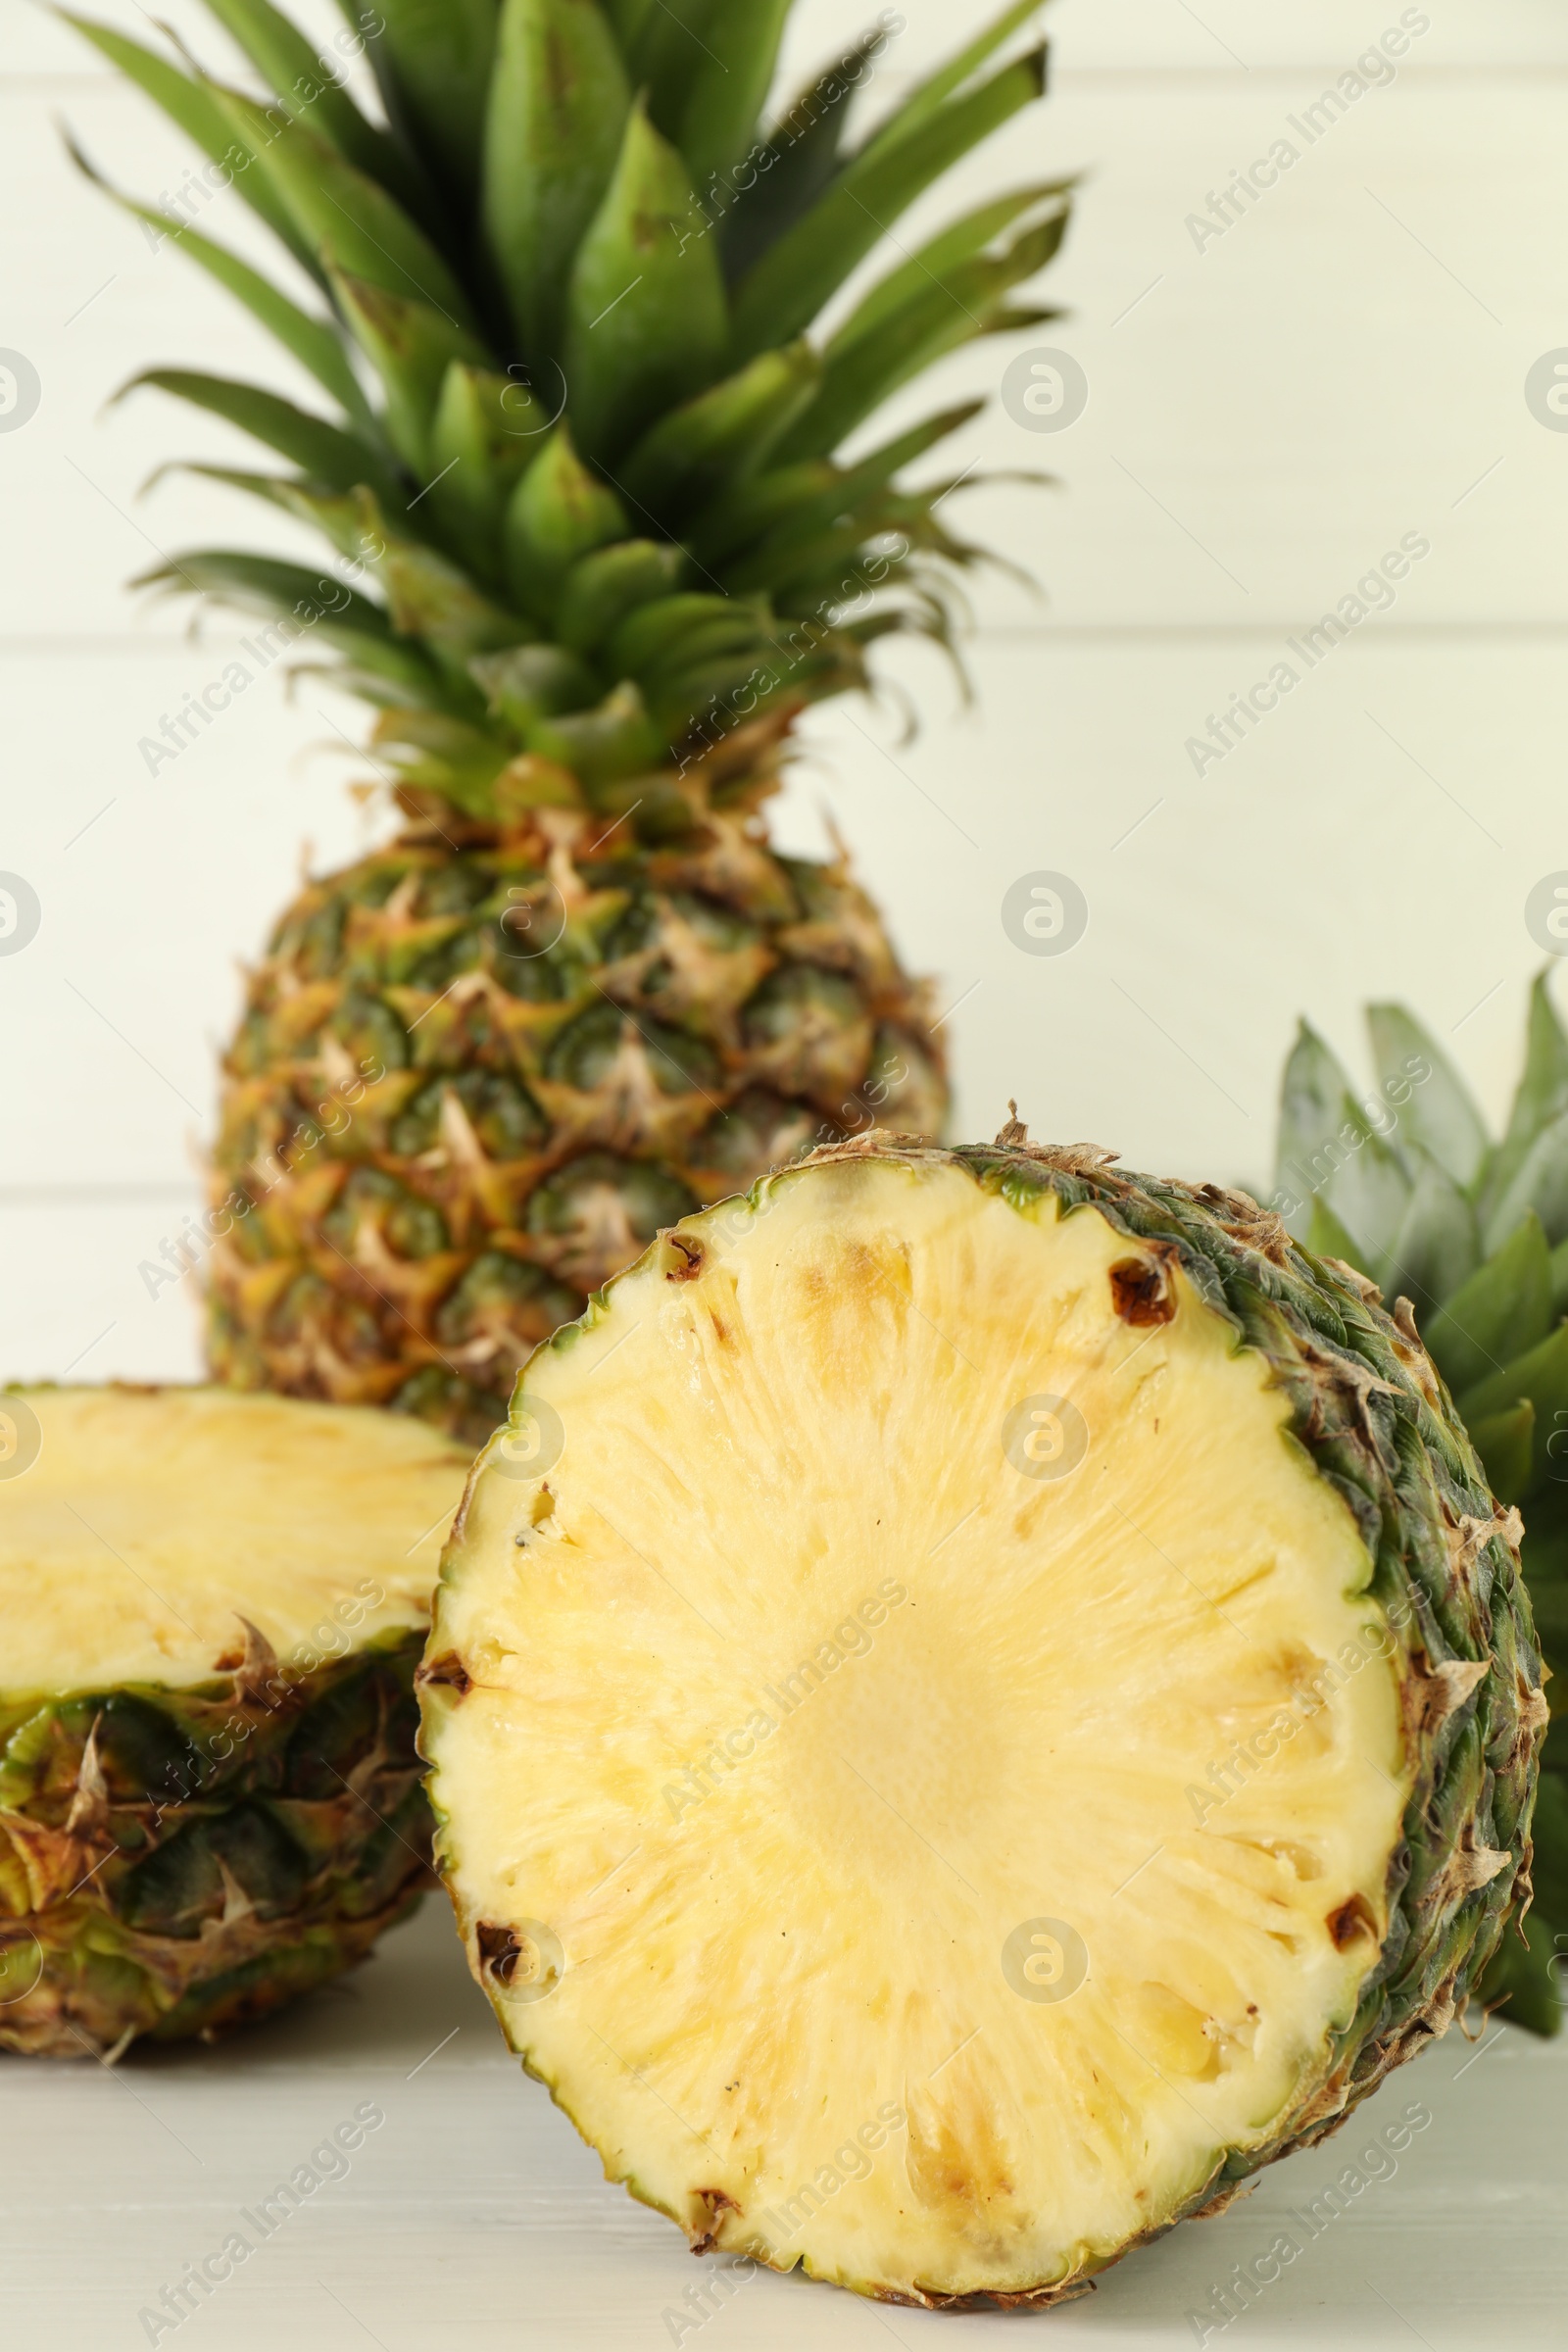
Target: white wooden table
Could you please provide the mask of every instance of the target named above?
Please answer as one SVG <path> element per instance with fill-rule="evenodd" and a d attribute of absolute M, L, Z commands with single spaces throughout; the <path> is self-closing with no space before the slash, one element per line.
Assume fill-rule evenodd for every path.
<path fill-rule="evenodd" d="M 1233 2352 L 1280 2341 L 1363 2352 L 1559 2352 L 1568 2339 L 1568 2042 L 1544 2046 L 1495 2026 L 1476 2048 L 1454 2034 L 1394 2078 L 1336 2139 L 1273 2171 L 1224 2218 L 1189 2226 L 1122 2265 L 1085 2301 L 1037 2315 L 937 2315 L 869 2303 L 829 2287 L 758 2272 L 723 2299 L 673 2227 L 603 2181 L 598 2161 L 508 2052 L 467 1974 L 443 1897 L 433 1896 L 368 1965 L 332 1988 L 214 2047 L 133 2053 L 112 2073 L 89 2062 L 0 2061 L 2 2341 L 34 2352 L 128 2352 L 153 2334 L 138 2315 L 236 2230 L 256 2240 L 256 2208 L 363 2108 L 382 2114 L 338 2178 L 325 2180 L 180 2325 L 156 2340 L 195 2352 L 617 2352 L 700 2342 L 703 2352 L 849 2347 L 1095 2346 L 1115 2352 L 1194 2345 L 1213 2289 L 1292 2228 L 1303 2250 L 1243 2317 L 1205 2340 Z M 1311 2240 L 1298 2217 L 1415 2100 L 1433 2120 L 1359 2194 Z"/>

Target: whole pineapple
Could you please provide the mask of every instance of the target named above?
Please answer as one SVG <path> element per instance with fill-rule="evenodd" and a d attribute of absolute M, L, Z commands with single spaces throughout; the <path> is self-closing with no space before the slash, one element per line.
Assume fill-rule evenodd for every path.
<path fill-rule="evenodd" d="M 1463 1082 L 1433 1038 L 1399 1005 L 1371 1005 L 1366 1013 L 1380 1091 L 1359 1096 L 1337 1058 L 1304 1022 L 1284 1074 L 1275 1206 L 1311 1250 L 1347 1260 L 1374 1279 L 1388 1296 L 1410 1298 L 1425 1345 L 1449 1387 L 1497 1495 L 1522 1509 L 1526 1530 L 1522 1557 L 1554 1700 L 1568 1684 L 1568 1042 L 1542 976 L 1532 990 L 1525 1067 L 1504 1135 L 1493 1142 Z M 1560 2029 L 1556 1961 L 1568 1947 L 1568 1754 L 1554 1723 L 1546 1738 L 1535 1822 L 1534 1902 L 1524 1934 L 1504 1940 L 1485 1984 L 1488 1999 L 1507 1997 L 1509 2018 L 1544 2034 Z"/>
<path fill-rule="evenodd" d="M 273 638 L 334 649 L 333 677 L 379 709 L 371 740 L 409 822 L 399 840 L 302 894 L 255 972 L 231 1050 L 215 1165 L 211 1360 L 229 1383 L 413 1410 L 477 1439 L 499 1420 L 519 1363 L 659 1230 L 830 1135 L 882 1122 L 934 1135 L 946 1114 L 943 1053 L 923 989 L 907 977 L 848 867 L 776 855 L 761 816 L 802 706 L 864 682 L 866 647 L 894 629 L 951 642 L 955 574 L 977 558 L 938 513 L 951 481 L 905 487 L 903 472 L 975 413 L 970 402 L 835 460 L 888 395 L 957 345 L 1053 316 L 1007 300 L 1060 244 L 1068 183 L 1043 181 L 980 205 L 900 261 L 813 341 L 807 331 L 910 201 L 1044 89 L 1044 51 L 992 63 L 1038 3 L 1020 0 L 850 144 L 850 103 L 903 22 L 886 18 L 761 128 L 790 0 L 385 0 L 337 44 L 368 55 L 388 120 L 374 123 L 270 0 L 209 0 L 275 99 L 262 103 L 97 24 L 80 28 L 192 136 L 319 288 L 309 312 L 177 219 L 133 204 L 248 305 L 329 397 L 332 419 L 254 386 L 168 368 L 139 377 L 236 423 L 288 462 L 281 474 L 198 468 L 320 528 L 338 560 L 326 572 L 228 549 L 184 553 L 149 578 L 266 613 Z"/>

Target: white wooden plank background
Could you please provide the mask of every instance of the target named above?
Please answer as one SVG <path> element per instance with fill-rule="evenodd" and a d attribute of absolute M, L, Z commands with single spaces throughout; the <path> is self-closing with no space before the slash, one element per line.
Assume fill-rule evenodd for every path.
<path fill-rule="evenodd" d="M 1068 2352 L 1171 2352 L 1199 2341 L 1190 2315 L 1288 2228 L 1302 2250 L 1247 2316 L 1207 2341 L 1240 2352 L 1279 2342 L 1358 2352 L 1560 2352 L 1567 2050 L 1528 2045 L 1497 2028 L 1476 2048 L 1453 2035 L 1387 2082 L 1338 2138 L 1272 2171 L 1223 2218 L 1190 2225 L 1107 2274 L 1094 2296 L 1043 2315 L 952 2315 L 877 2305 L 795 2277 L 750 2277 L 692 2328 L 712 2266 L 694 2264 L 678 2231 L 603 2180 L 598 2161 L 500 2044 L 487 2005 L 469 1983 L 442 1898 L 435 1897 L 338 1988 L 211 2051 L 164 2051 L 123 2063 L 116 2079 L 89 2065 L 14 2062 L 4 2070 L 8 2145 L 22 2152 L 0 2206 L 9 2340 L 71 2352 L 115 2352 L 149 2340 L 137 2315 L 231 2231 L 364 2101 L 384 2113 L 344 2178 L 328 2181 L 162 2343 L 189 2352 L 273 2352 L 282 2343 L 316 2352 L 651 2352 L 674 2342 L 706 2352 L 976 2352 L 999 2341 Z M 1415 2100 L 1432 2116 L 1396 2162 L 1373 2155 L 1368 2186 L 1313 2240 L 1293 2221 Z"/>
<path fill-rule="evenodd" d="M 1532 882 L 1568 862 L 1562 783 L 1568 436 L 1543 430 L 1523 403 L 1530 364 L 1567 341 L 1568 15 L 1557 0 L 1432 9 L 1393 86 L 1371 91 L 1246 219 L 1200 254 L 1185 220 L 1400 15 L 1351 0 L 1056 0 L 1053 99 L 963 174 L 971 188 L 1065 168 L 1088 173 L 1078 220 L 1049 288 L 1073 316 L 1031 338 L 1070 350 L 1091 383 L 1087 413 L 1059 437 L 1026 434 L 997 409 L 967 434 L 959 465 L 1050 466 L 1052 493 L 981 492 L 964 518 L 1038 574 L 1048 601 L 985 583 L 970 715 L 931 662 L 894 658 L 927 713 L 915 743 L 863 706 L 820 712 L 779 822 L 790 845 L 815 847 L 829 801 L 913 964 L 941 977 L 966 1132 L 990 1130 L 1011 1092 L 1042 1134 L 1105 1141 L 1142 1165 L 1260 1181 L 1270 1162 L 1277 1065 L 1301 1009 L 1352 1053 L 1361 999 L 1399 992 L 1432 1021 L 1495 1112 L 1513 1081 L 1532 947 L 1521 914 Z M 56 117 L 122 182 L 154 195 L 185 167 L 179 143 L 41 9 L 0 0 L 0 199 L 7 229 L 0 344 L 25 352 L 43 380 L 38 415 L 1 441 L 0 684 L 6 710 L 0 867 L 28 877 L 44 906 L 38 938 L 0 964 L 0 1326 L 4 1375 L 187 1376 L 198 1366 L 193 1306 L 135 1273 L 188 1206 L 238 959 L 254 953 L 310 842 L 318 864 L 353 854 L 368 822 L 340 789 L 356 712 L 307 680 L 290 704 L 275 672 L 155 780 L 135 748 L 175 696 L 222 666 L 233 631 L 188 642 L 172 608 L 138 606 L 122 583 L 169 547 L 265 532 L 268 519 L 174 478 L 143 501 L 136 488 L 163 458 L 236 450 L 221 429 L 146 394 L 106 415 L 104 400 L 135 368 L 161 362 L 289 376 L 217 289 L 119 218 L 69 168 Z M 694 2274 L 671 2231 L 605 2187 L 569 2129 L 499 2052 L 435 1906 L 347 1988 L 216 2053 L 131 2060 L 119 2083 L 91 2069 L 0 2068 L 14 2167 L 0 2200 L 9 2321 L 18 2340 L 99 2348 L 141 2341 L 138 2304 L 361 2097 L 380 2098 L 389 2121 L 357 2167 L 187 2329 L 218 2346 L 654 2345 Z M 1237 2342 L 1556 2346 L 1566 2240 L 1562 2058 L 1511 2035 L 1481 2060 L 1450 2042 L 1382 2097 L 1424 2096 L 1438 2121 L 1401 2165 L 1232 2332 Z M 1321 2155 L 1116 2273 L 1093 2303 L 1011 2328 L 1114 2346 L 1194 2341 L 1184 2313 L 1328 2174 Z M 1185 741 L 1409 529 L 1432 541 L 1392 611 L 1371 618 L 1226 760 L 1195 776 Z M 984 2320 L 931 2321 L 763 2278 L 710 2324 L 714 2344 L 981 2340 Z M 1040 867 L 1069 871 L 1090 903 L 1087 936 L 1060 960 L 1020 956 L 999 918 L 1007 885 Z M 909 0 L 874 104 L 931 61 L 972 13 Z M 794 34 L 792 72 L 861 22 L 838 0 L 808 0 Z M 995 390 L 1008 347 L 953 360 L 932 393 Z M 231 198 L 203 224 L 260 259 L 266 241 Z M 102 11 L 146 35 L 134 0 Z"/>

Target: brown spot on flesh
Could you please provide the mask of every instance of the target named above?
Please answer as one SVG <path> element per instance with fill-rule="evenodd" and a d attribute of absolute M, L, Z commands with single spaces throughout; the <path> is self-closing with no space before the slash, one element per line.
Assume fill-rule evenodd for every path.
<path fill-rule="evenodd" d="M 461 1697 L 472 1687 L 472 1680 L 458 1653 L 448 1651 L 438 1658 L 420 1665 L 415 1676 L 416 1686 L 421 1688 L 436 1686 L 450 1688 Z"/>
<path fill-rule="evenodd" d="M 693 2194 L 708 2210 L 708 2226 L 690 2232 L 690 2249 L 693 2254 L 702 2255 L 713 2250 L 717 2245 L 722 2214 L 732 2212 L 740 2217 L 743 2207 L 725 2191 L 715 2188 L 698 2188 Z"/>
<path fill-rule="evenodd" d="M 718 2233 L 723 2213 L 728 2211 L 740 2216 L 743 2210 L 740 2204 L 724 2191 L 716 2188 L 699 2188 L 692 2193 L 708 2210 L 708 2226 L 689 2231 L 689 2248 L 694 2255 L 703 2256 L 718 2247 Z"/>
<path fill-rule="evenodd" d="M 1358 1892 L 1350 1896 L 1328 1916 L 1326 1924 L 1336 1949 L 1343 1952 L 1363 1936 L 1376 1937 L 1378 1933 L 1375 1916 L 1366 1898 Z"/>
<path fill-rule="evenodd" d="M 1135 1256 L 1115 1262 L 1108 1271 L 1114 1310 L 1120 1319 L 1134 1327 L 1156 1327 L 1169 1322 L 1176 1312 L 1176 1303 L 1164 1265 L 1155 1257 Z"/>
<path fill-rule="evenodd" d="M 509 1985 L 524 1950 L 524 1941 L 512 1927 L 482 1922 L 476 1926 L 475 1936 L 480 1961 L 480 1973 L 502 1987 Z"/>
<path fill-rule="evenodd" d="M 665 1237 L 667 1248 L 667 1260 L 665 1268 L 665 1279 L 672 1282 L 685 1282 L 697 1279 L 701 1275 L 704 1265 L 704 1251 L 698 1242 L 677 1232 L 668 1232 Z"/>

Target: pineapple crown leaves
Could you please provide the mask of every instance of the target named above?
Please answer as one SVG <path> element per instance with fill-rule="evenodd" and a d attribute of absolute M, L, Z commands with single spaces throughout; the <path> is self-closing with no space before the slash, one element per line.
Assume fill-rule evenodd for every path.
<path fill-rule="evenodd" d="M 1503 1134 L 1494 1139 L 1455 1068 L 1423 1026 L 1396 1004 L 1366 1008 L 1377 1089 L 1360 1094 L 1326 1043 L 1303 1021 L 1284 1073 L 1275 1207 L 1311 1252 L 1346 1260 L 1417 1308 L 1421 1340 L 1449 1387 L 1495 1495 L 1524 1509 L 1523 1560 L 1542 1646 L 1560 1683 L 1568 1635 L 1568 1039 L 1541 973 L 1531 991 L 1524 1069 Z M 1534 1816 L 1534 1908 L 1526 1943 L 1501 1946 L 1481 1989 L 1488 2004 L 1507 1999 L 1510 2017 L 1535 2033 L 1557 2033 L 1561 2016 L 1554 1965 L 1568 1923 L 1568 1784 L 1559 1714 L 1548 1734 Z"/>
<path fill-rule="evenodd" d="M 1498 1493 L 1511 1501 L 1528 1501 L 1568 1466 L 1568 1040 L 1542 973 L 1531 989 L 1525 1067 L 1504 1133 L 1493 1140 L 1464 1083 L 1429 1032 L 1402 1006 L 1379 1004 L 1366 1009 L 1377 1089 L 1360 1094 L 1329 1047 L 1302 1021 L 1283 1080 L 1275 1204 L 1308 1249 L 1359 1266 L 1389 1294 L 1405 1293 L 1419 1311 L 1424 1342 L 1453 1391 Z"/>
<path fill-rule="evenodd" d="M 186 552 L 139 582 L 225 601 L 332 649 L 336 680 L 380 709 L 376 734 L 408 787 L 481 820 L 564 797 L 625 806 L 629 780 L 699 758 L 746 720 L 866 682 L 865 649 L 890 630 L 924 634 L 954 653 L 960 576 L 984 552 L 953 534 L 939 511 L 955 480 L 909 488 L 903 475 L 983 405 L 954 405 L 847 462 L 835 455 L 896 390 L 960 345 L 1057 315 L 1012 298 L 1054 255 L 1067 225 L 1071 181 L 1042 180 L 967 211 L 900 262 L 825 330 L 808 332 L 911 202 L 1045 90 L 1045 50 L 1008 51 L 1040 0 L 1016 0 L 852 142 L 849 102 L 894 35 L 886 15 L 766 125 L 761 122 L 791 0 L 447 0 L 346 1 L 338 48 L 368 58 L 386 122 L 362 112 L 339 72 L 270 0 L 207 0 L 270 95 L 261 100 L 103 24 L 69 20 L 207 154 L 206 183 L 246 200 L 315 288 L 308 308 L 174 213 L 107 192 L 228 289 L 315 380 L 333 414 L 199 370 L 156 368 L 133 379 L 220 416 L 286 462 L 286 473 L 197 467 L 324 533 L 348 579 L 233 549 Z"/>

